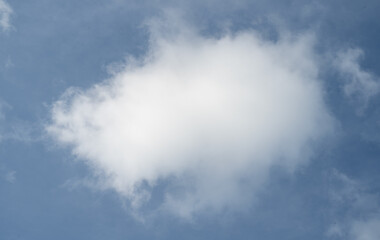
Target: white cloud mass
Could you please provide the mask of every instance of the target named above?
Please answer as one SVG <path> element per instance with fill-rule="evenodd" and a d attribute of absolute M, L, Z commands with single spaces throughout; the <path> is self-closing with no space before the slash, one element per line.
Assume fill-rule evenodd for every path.
<path fill-rule="evenodd" d="M 313 38 L 307 34 L 295 37 L 285 36 L 277 41 L 264 40 L 255 30 L 226 35 L 220 38 L 205 37 L 182 26 L 182 30 L 176 28 L 167 30 L 155 24 L 151 29 L 150 49 L 142 60 L 129 61 L 123 70 L 117 73 L 110 79 L 87 90 L 69 89 L 52 107 L 52 120 L 46 130 L 59 142 L 70 146 L 77 157 L 84 160 L 98 176 L 103 176 L 102 187 L 113 189 L 130 201 L 132 207 L 137 209 L 152 198 L 152 190 L 160 185 L 164 196 L 160 208 L 186 218 L 200 212 L 208 211 L 219 212 L 224 210 L 244 208 L 267 179 L 271 168 L 277 165 L 290 172 L 306 161 L 312 149 L 312 143 L 319 140 L 331 129 L 331 119 L 324 104 L 322 88 L 318 80 L 318 67 L 313 49 Z"/>

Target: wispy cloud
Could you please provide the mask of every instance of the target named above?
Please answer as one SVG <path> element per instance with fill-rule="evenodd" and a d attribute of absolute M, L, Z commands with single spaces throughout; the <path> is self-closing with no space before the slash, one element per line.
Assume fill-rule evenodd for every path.
<path fill-rule="evenodd" d="M 9 183 L 14 183 L 16 180 L 16 171 L 11 170 L 6 167 L 7 166 L 1 165 L 0 166 L 0 179 L 4 180 Z"/>
<path fill-rule="evenodd" d="M 16 179 L 16 173 L 15 171 L 11 171 L 6 173 L 4 178 L 5 178 L 6 181 L 10 183 L 14 183 Z"/>
<path fill-rule="evenodd" d="M 331 118 L 324 104 L 322 90 L 317 78 L 318 68 L 314 59 L 313 38 L 307 34 L 295 38 L 287 36 L 275 42 L 262 39 L 255 31 L 247 31 L 218 38 L 206 38 L 182 24 L 173 28 L 165 24 L 155 22 L 151 27 L 150 49 L 143 59 L 130 61 L 110 79 L 87 90 L 70 89 L 52 107 L 52 120 L 47 130 L 59 143 L 70 145 L 75 155 L 92 167 L 97 176 L 103 176 L 103 186 L 114 189 L 129 200 L 136 210 L 150 199 L 153 190 L 163 179 L 164 199 L 160 208 L 186 218 L 201 212 L 245 208 L 268 177 L 271 167 L 282 166 L 284 170 L 292 172 L 297 166 L 307 161 L 313 142 L 317 141 L 331 129 Z"/>
<path fill-rule="evenodd" d="M 7 31 L 11 28 L 10 19 L 11 15 L 13 12 L 12 8 L 10 6 L 6 1 L 2 0 L 0 0 L 0 27 L 1 27 L 3 31 Z"/>
<path fill-rule="evenodd" d="M 41 131 L 43 128 L 40 124 L 36 123 L 32 123 L 24 120 L 20 120 L 19 118 L 15 118 L 11 113 L 13 108 L 10 104 L 0 99 L 0 141 L 4 141 L 9 140 L 23 142 L 33 142 L 42 140 Z"/>
<path fill-rule="evenodd" d="M 335 63 L 343 77 L 345 82 L 344 87 L 344 91 L 347 96 L 356 100 L 360 104 L 362 109 L 365 108 L 369 100 L 374 96 L 379 93 L 380 89 L 380 82 L 378 77 L 373 74 L 369 72 L 364 70 L 360 65 L 360 61 L 364 54 L 362 50 L 358 48 L 351 48 L 344 51 L 339 52 L 335 61 Z"/>
<path fill-rule="evenodd" d="M 368 220 L 362 221 L 355 221 L 353 224 L 351 232 L 352 238 L 352 239 L 357 240 L 376 240 L 380 239 L 380 216 L 376 218 L 372 218 Z"/>
<path fill-rule="evenodd" d="M 334 214 L 331 216 L 334 222 L 327 231 L 327 235 L 332 239 L 366 240 L 371 240 L 380 239 L 380 210 L 379 199 L 377 195 L 371 193 L 369 186 L 365 186 L 364 184 L 349 177 L 335 170 L 332 175 L 336 183 L 331 192 L 331 198 L 333 201 L 333 209 Z"/>

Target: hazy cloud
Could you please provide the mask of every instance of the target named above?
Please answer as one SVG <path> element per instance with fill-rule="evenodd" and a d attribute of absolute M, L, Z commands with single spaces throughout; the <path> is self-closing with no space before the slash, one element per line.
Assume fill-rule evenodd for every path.
<path fill-rule="evenodd" d="M 346 50 L 339 53 L 335 61 L 335 63 L 345 80 L 344 91 L 347 96 L 352 98 L 358 101 L 364 108 L 366 106 L 370 98 L 379 93 L 380 85 L 378 77 L 371 73 L 362 69 L 360 65 L 360 60 L 364 54 L 362 50 L 358 48 L 351 48 Z"/>
<path fill-rule="evenodd" d="M 10 183 L 14 183 L 14 182 L 16 179 L 15 175 L 16 173 L 15 171 L 11 171 L 6 173 L 4 178 L 5 178 L 6 181 Z"/>
<path fill-rule="evenodd" d="M 314 59 L 313 38 L 306 34 L 295 37 L 285 36 L 276 42 L 264 40 L 255 30 L 226 35 L 220 38 L 205 38 L 183 24 L 173 27 L 152 22 L 151 27 L 150 49 L 143 59 L 128 61 L 124 68 L 110 79 L 87 90 L 69 89 L 51 108 L 52 119 L 46 130 L 59 142 L 70 146 L 76 156 L 86 162 L 101 180 L 103 188 L 111 188 L 129 200 L 136 210 L 151 198 L 152 189 L 160 185 L 164 190 L 164 199 L 160 207 L 186 218 L 205 210 L 218 212 L 227 209 L 237 209 L 246 207 L 268 177 L 271 167 L 278 166 L 289 172 L 308 160 L 314 143 L 331 130 L 331 119 L 324 104 L 322 90 L 318 78 L 318 66 Z"/>
<path fill-rule="evenodd" d="M 375 219 L 370 219 L 366 221 L 358 221 L 354 222 L 353 227 L 351 231 L 352 237 L 355 240 L 376 240 L 380 239 L 380 218 L 373 218 Z"/>
<path fill-rule="evenodd" d="M 14 183 L 16 179 L 16 172 L 7 168 L 6 166 L 0 163 L 0 179 L 4 180 L 9 183 Z"/>
<path fill-rule="evenodd" d="M 371 194 L 368 188 L 363 184 L 337 171 L 333 171 L 332 177 L 335 182 L 335 186 L 331 190 L 330 196 L 333 201 L 333 209 L 334 214 L 332 214 L 331 219 L 335 219 L 333 224 L 328 228 L 327 235 L 332 239 L 366 240 L 374 240 L 380 238 L 380 208 L 378 196 L 375 194 Z"/>
<path fill-rule="evenodd" d="M 2 0 L 0 0 L 0 27 L 5 31 L 9 30 L 11 27 L 10 21 L 10 17 L 13 12 L 12 8 L 9 5 L 6 1 Z"/>

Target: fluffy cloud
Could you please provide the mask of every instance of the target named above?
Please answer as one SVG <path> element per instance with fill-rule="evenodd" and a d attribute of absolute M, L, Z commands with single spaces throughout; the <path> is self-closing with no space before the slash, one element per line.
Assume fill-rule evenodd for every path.
<path fill-rule="evenodd" d="M 6 1 L 2 0 L 0 0 L 0 27 L 5 31 L 9 30 L 11 26 L 10 23 L 10 15 L 11 15 L 13 11 L 12 9 Z"/>
<path fill-rule="evenodd" d="M 268 178 L 272 167 L 280 167 L 290 172 L 309 158 L 313 144 L 331 130 L 331 119 L 324 104 L 322 88 L 318 80 L 318 69 L 313 50 L 313 38 L 307 34 L 295 37 L 285 36 L 277 41 L 264 40 L 256 31 L 246 31 L 217 38 L 205 37 L 183 26 L 172 29 L 153 24 L 151 28 L 150 48 L 145 57 L 138 60 L 131 60 L 111 78 L 86 90 L 70 89 L 51 108 L 52 121 L 47 127 L 48 132 L 56 141 L 70 147 L 75 155 L 87 163 L 101 179 L 101 187 L 113 189 L 130 201 L 132 207 L 138 208 L 151 199 L 154 188 L 160 189 L 164 196 L 159 208 L 168 210 L 179 216 L 188 217 L 205 210 L 219 212 L 223 210 L 245 208 Z"/>

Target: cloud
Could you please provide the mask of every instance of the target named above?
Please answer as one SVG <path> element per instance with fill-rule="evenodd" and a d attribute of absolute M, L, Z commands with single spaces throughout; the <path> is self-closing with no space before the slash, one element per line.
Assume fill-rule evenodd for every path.
<path fill-rule="evenodd" d="M 26 142 L 34 142 L 42 140 L 39 132 L 43 131 L 43 127 L 39 124 L 26 121 L 20 119 L 16 117 L 10 112 L 14 108 L 10 104 L 0 99 L 0 142 L 9 140 L 13 141 Z"/>
<path fill-rule="evenodd" d="M 335 63 L 338 69 L 345 79 L 344 91 L 347 96 L 354 99 L 365 107 L 370 99 L 374 96 L 379 93 L 380 89 L 380 84 L 377 76 L 373 74 L 362 69 L 359 63 L 364 54 L 362 50 L 358 48 L 350 48 L 337 54 L 337 57 Z"/>
<path fill-rule="evenodd" d="M 10 21 L 10 17 L 13 12 L 12 8 L 9 5 L 6 1 L 2 0 L 0 0 L 0 26 L 3 30 L 4 31 L 8 31 L 11 27 Z"/>
<path fill-rule="evenodd" d="M 16 172 L 12 170 L 9 170 L 7 167 L 0 163 L 0 179 L 2 178 L 4 180 L 9 183 L 14 183 L 16 180 Z"/>
<path fill-rule="evenodd" d="M 380 239 L 380 218 L 375 218 L 365 221 L 356 221 L 353 225 L 352 232 L 351 230 L 352 238 L 352 239 L 357 240 L 375 240 Z"/>
<path fill-rule="evenodd" d="M 141 209 L 159 190 L 163 196 L 159 208 L 188 219 L 201 212 L 217 212 L 242 209 L 247 207 L 268 178 L 272 167 L 281 167 L 286 171 L 292 172 L 301 164 L 306 163 L 315 143 L 331 130 L 332 122 L 323 100 L 323 90 L 318 79 L 318 66 L 313 49 L 313 37 L 307 34 L 294 37 L 285 35 L 277 41 L 264 40 L 256 31 L 247 31 L 226 35 L 220 38 L 205 37 L 183 24 L 174 27 L 151 21 L 150 49 L 143 58 L 128 60 L 124 68 L 109 79 L 86 90 L 70 89 L 51 107 L 51 123 L 45 128 L 57 142 L 70 147 L 74 155 L 87 163 L 94 173 L 103 189 L 113 189 L 131 202 L 132 209 Z"/>
<path fill-rule="evenodd" d="M 370 187 L 335 170 L 331 173 L 331 178 L 335 184 L 330 193 L 333 205 L 333 214 L 329 217 L 335 223 L 331 224 L 327 232 L 327 236 L 333 239 L 366 240 L 370 240 L 379 239 L 380 235 L 379 226 L 380 228 L 380 210 L 379 199 L 377 195 L 372 193 Z"/>
<path fill-rule="evenodd" d="M 9 171 L 11 172 L 7 172 L 4 177 L 6 181 L 10 183 L 14 183 L 16 179 L 15 174 L 17 173 L 14 171 Z"/>

